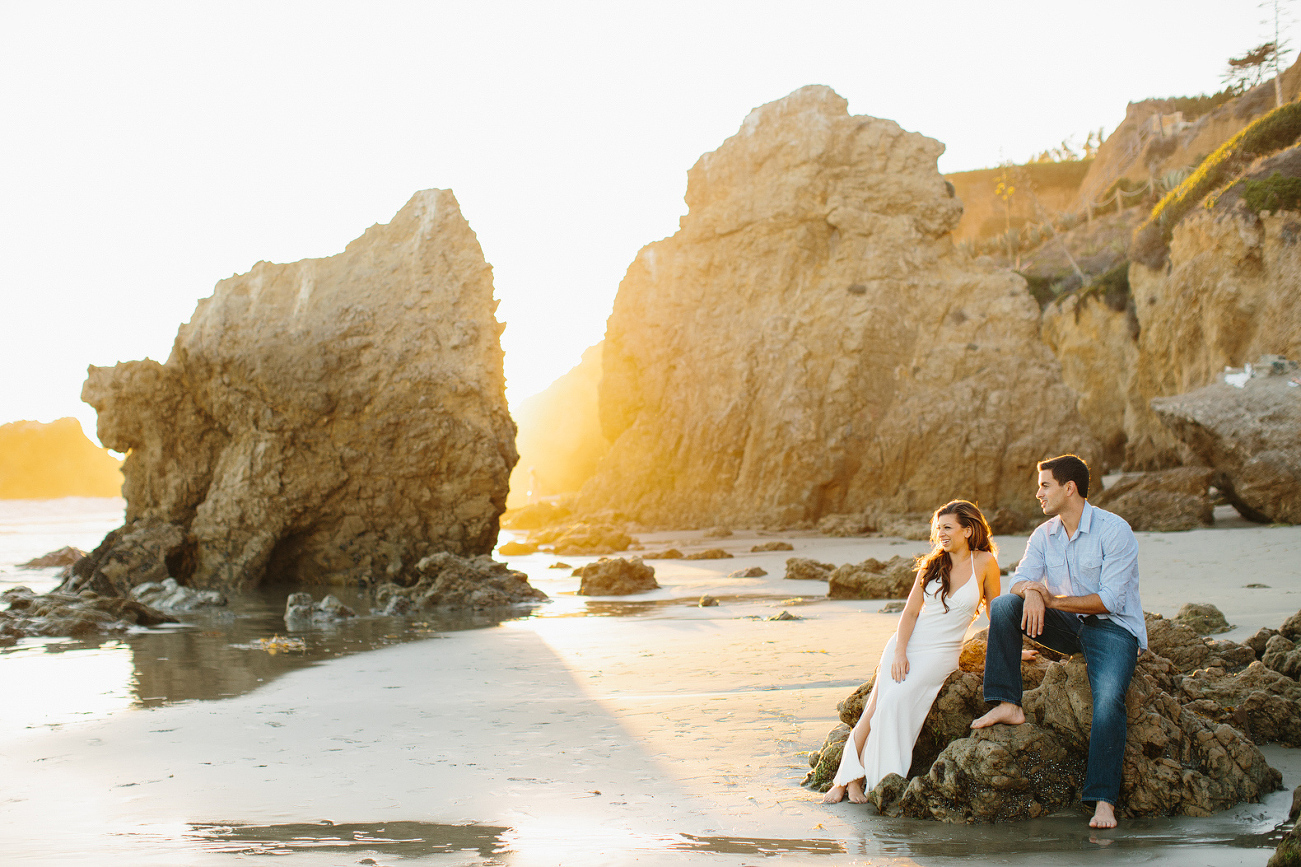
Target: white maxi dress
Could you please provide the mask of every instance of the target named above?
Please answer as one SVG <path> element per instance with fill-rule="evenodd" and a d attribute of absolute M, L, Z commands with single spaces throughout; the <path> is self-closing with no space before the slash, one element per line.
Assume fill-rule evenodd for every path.
<path fill-rule="evenodd" d="M 909 672 L 902 682 L 896 683 L 891 674 L 898 632 L 889 639 L 880 657 L 873 691 L 877 694 L 875 711 L 870 721 L 870 730 L 861 755 L 855 755 L 853 733 L 847 741 L 833 785 L 843 785 L 864 777 L 864 791 L 869 791 L 890 772 L 907 777 L 915 741 L 943 682 L 957 668 L 963 639 L 977 612 L 981 597 L 972 556 L 972 576 L 948 598 L 948 612 L 941 601 L 939 582 L 932 582 L 933 593 L 928 591 L 907 646 Z"/>

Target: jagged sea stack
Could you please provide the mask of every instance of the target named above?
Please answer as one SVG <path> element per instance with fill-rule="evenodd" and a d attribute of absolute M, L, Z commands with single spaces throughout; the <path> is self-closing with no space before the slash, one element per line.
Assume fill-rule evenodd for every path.
<path fill-rule="evenodd" d="M 810 86 L 751 112 L 739 132 L 689 170 L 686 199 L 690 209 L 676 234 L 641 250 L 620 286 L 606 332 L 600 400 L 602 427 L 613 448 L 581 495 L 584 510 L 616 509 L 653 524 L 792 523 L 856 510 L 926 511 L 958 495 L 1033 513 L 1034 461 L 1069 450 L 1090 458 L 1097 448 L 1051 353 L 1039 337 L 1039 309 L 1017 274 L 980 265 L 955 251 L 949 235 L 963 211 L 935 165 L 944 146 L 887 120 L 848 115 L 846 101 L 826 87 Z"/>
<path fill-rule="evenodd" d="M 250 272 L 221 281 L 179 332 L 168 362 L 136 361 L 90 370 L 82 397 L 99 411 L 98 435 L 109 448 L 129 452 L 124 468 L 128 523 L 95 552 L 97 576 L 118 588 L 167 573 L 197 586 L 252 587 L 268 577 L 293 583 L 362 583 L 414 576 L 415 561 L 438 550 L 464 555 L 488 553 L 494 543 L 515 459 L 515 428 L 508 413 L 491 270 L 451 191 L 431 190 L 417 193 L 387 225 L 375 225 L 338 255 L 283 265 L 259 262 Z"/>

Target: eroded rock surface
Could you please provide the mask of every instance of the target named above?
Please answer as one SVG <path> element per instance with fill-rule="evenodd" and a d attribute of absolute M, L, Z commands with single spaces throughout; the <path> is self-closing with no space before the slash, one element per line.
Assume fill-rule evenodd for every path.
<path fill-rule="evenodd" d="M 1241 388 L 1222 382 L 1174 397 L 1158 398 L 1151 403 L 1155 411 L 1170 429 L 1201 461 L 1214 468 L 1216 486 L 1244 517 L 1257 521 L 1301 523 L 1301 406 L 1301 388 L 1292 383 L 1301 379 L 1301 367 L 1295 362 L 1267 359 Z"/>
<path fill-rule="evenodd" d="M 885 563 L 872 558 L 858 564 L 846 564 L 834 569 L 828 577 L 828 594 L 829 598 L 854 599 L 899 599 L 907 597 L 915 578 L 915 558 L 898 556 Z"/>
<path fill-rule="evenodd" d="M 388 225 L 375 225 L 337 256 L 282 265 L 260 262 L 248 273 L 223 280 L 181 328 L 166 364 L 148 360 L 90 369 L 82 397 L 99 412 L 98 434 L 107 447 L 130 453 L 124 466 L 127 525 L 82 581 L 133 585 L 171 576 L 198 588 L 247 588 L 258 584 L 268 572 L 293 583 L 415 581 L 417 560 L 440 550 L 467 556 L 489 552 L 495 541 L 515 453 L 513 424 L 507 410 L 491 270 L 449 190 L 418 192 Z M 148 526 L 151 539 L 174 533 L 178 540 L 139 553 L 137 534 Z"/>
<path fill-rule="evenodd" d="M 1154 531 L 1165 532 L 1189 530 L 1214 524 L 1213 505 L 1208 493 L 1214 470 L 1202 467 L 1181 467 L 1168 470 L 1126 475 L 1090 499 L 1092 504 L 1123 517 L 1135 531 Z"/>
<path fill-rule="evenodd" d="M 640 558 L 625 559 L 621 558 L 602 558 L 596 562 L 588 564 L 576 570 L 575 574 L 581 578 L 579 594 L 595 596 L 628 595 L 658 589 L 659 585 L 654 576 L 654 569 L 643 563 Z"/>
<path fill-rule="evenodd" d="M 152 626 L 176 621 L 173 617 L 138 601 L 118 596 L 104 596 L 90 590 L 74 593 L 56 591 L 41 595 L 34 594 L 28 587 L 18 586 L 0 594 L 0 602 L 7 604 L 8 610 L 0 612 L 0 645 L 13 644 L 21 637 L 32 636 L 84 638 L 125 633 L 135 626 Z"/>
<path fill-rule="evenodd" d="M 414 611 L 434 609 L 490 609 L 545 601 L 549 598 L 541 591 L 531 586 L 525 573 L 513 570 L 485 555 L 468 558 L 445 552 L 441 552 L 421 559 L 414 567 L 419 579 L 406 587 L 390 582 L 376 588 L 375 599 L 381 614 L 400 615 Z"/>
<path fill-rule="evenodd" d="M 1006 504 L 1034 514 L 1030 477 L 1046 443 L 1092 458 L 1097 446 L 1039 333 L 1039 309 L 1020 276 L 976 263 L 956 251 L 949 235 L 962 211 L 935 165 L 944 146 L 887 120 L 848 115 L 845 101 L 826 87 L 812 86 L 754 110 L 735 134 L 688 172 L 688 213 L 676 235 L 642 249 L 621 283 L 606 330 L 600 398 L 601 426 L 613 445 L 578 500 L 584 511 L 619 509 L 643 524 L 706 527 L 714 524 L 791 526 L 833 515 L 931 510 L 958 491 L 988 507 Z M 949 463 L 926 458 L 960 441 L 964 459 Z"/>

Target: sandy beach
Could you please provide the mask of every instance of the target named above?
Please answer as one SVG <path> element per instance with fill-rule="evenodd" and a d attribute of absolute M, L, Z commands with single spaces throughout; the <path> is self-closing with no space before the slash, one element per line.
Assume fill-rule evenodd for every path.
<path fill-rule="evenodd" d="M 860 864 L 1031 863 L 1049 852 L 1055 864 L 1093 863 L 1102 847 L 1112 863 L 1264 864 L 1273 848 L 1266 835 L 1286 817 L 1293 787 L 1301 783 L 1301 752 L 1268 745 L 1264 753 L 1283 772 L 1285 792 L 1212 818 L 1127 821 L 1116 831 L 1090 836 L 1082 816 L 1068 815 L 1015 825 L 969 827 L 880 818 L 858 805 L 824 806 L 798 783 L 807 770 L 805 756 L 835 723 L 835 703 L 866 678 L 896 619 L 877 601 L 828 601 L 823 582 L 783 580 L 785 558 L 794 554 L 839 564 L 920 552 L 926 544 L 895 539 L 751 535 L 704 541 L 697 532 L 641 536 L 645 549 L 721 547 L 737 555 L 724 561 L 653 561 L 662 590 L 616 601 L 576 598 L 577 580 L 545 553 L 509 559 L 555 600 L 528 617 L 487 628 L 448 632 L 304 665 L 219 700 L 195 699 L 141 707 L 111 670 L 91 693 L 119 692 L 98 711 L 5 727 L 0 749 L 0 818 L 7 856 L 22 864 L 424 864 L 592 865 L 633 864 Z M 1139 533 L 1144 608 L 1170 617 L 1188 600 L 1216 604 L 1236 628 L 1222 637 L 1240 639 L 1301 609 L 1301 527 L 1250 526 L 1221 508 L 1216 528 L 1182 533 Z M 18 658 L 0 657 L 0 686 L 19 708 L 43 701 Z M 79 649 L 44 660 L 48 678 L 87 669 Z M 790 540 L 795 552 L 745 554 L 756 541 Z M 998 537 L 1005 562 L 1019 559 L 1025 538 Z M 727 578 L 728 572 L 755 564 L 768 570 L 766 578 Z M 721 599 L 718 607 L 694 606 L 705 592 Z M 802 620 L 765 621 L 785 609 Z"/>

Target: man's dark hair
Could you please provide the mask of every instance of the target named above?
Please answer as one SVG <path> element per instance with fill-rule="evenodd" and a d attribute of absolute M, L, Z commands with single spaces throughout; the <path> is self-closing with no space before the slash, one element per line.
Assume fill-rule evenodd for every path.
<path fill-rule="evenodd" d="M 1080 458 L 1072 454 L 1068 454 L 1039 462 L 1037 466 L 1040 471 L 1046 470 L 1050 472 L 1057 483 L 1062 486 L 1069 481 L 1075 482 L 1079 495 L 1083 498 L 1087 498 L 1089 486 L 1089 470 L 1087 464 Z"/>

